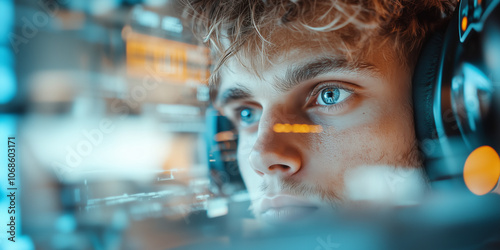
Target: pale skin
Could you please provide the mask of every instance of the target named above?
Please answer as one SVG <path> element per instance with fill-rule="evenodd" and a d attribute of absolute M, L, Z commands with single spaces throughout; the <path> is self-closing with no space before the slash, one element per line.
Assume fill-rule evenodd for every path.
<path fill-rule="evenodd" d="M 344 177 L 347 171 L 359 166 L 386 165 L 407 168 L 419 167 L 420 163 L 415 154 L 415 138 L 411 108 L 411 72 L 401 63 L 389 56 L 391 50 L 387 45 L 358 63 L 349 63 L 338 53 L 312 49 L 304 50 L 298 49 L 281 54 L 273 60 L 273 64 L 266 67 L 260 72 L 261 77 L 241 66 L 238 60 L 232 58 L 221 68 L 219 89 L 215 104 L 223 114 L 229 117 L 237 127 L 239 135 L 238 158 L 241 173 L 252 199 L 253 211 L 257 218 L 279 221 L 288 214 L 298 214 L 295 218 L 340 206 L 349 202 L 349 198 L 345 193 Z M 323 128 L 321 133 L 277 133 L 272 129 L 276 123 L 319 125 Z M 268 202 L 279 195 L 292 198 L 293 210 L 277 201 Z M 274 210 L 269 213 L 269 203 Z M 267 198 L 268 206 L 262 205 Z M 334 95 L 336 100 L 327 99 Z"/>

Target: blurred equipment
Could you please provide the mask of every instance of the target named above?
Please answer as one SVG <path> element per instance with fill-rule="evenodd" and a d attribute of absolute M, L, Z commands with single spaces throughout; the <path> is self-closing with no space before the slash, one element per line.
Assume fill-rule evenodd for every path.
<path fill-rule="evenodd" d="M 236 130 L 228 118 L 221 115 L 214 108 L 210 107 L 207 111 L 207 138 L 206 138 L 209 162 L 208 163 L 213 184 L 217 187 L 217 192 L 223 195 L 229 195 L 235 192 L 244 190 L 245 188 L 237 163 L 237 134 Z"/>
<path fill-rule="evenodd" d="M 423 48 L 414 76 L 414 102 L 416 129 L 421 148 L 426 158 L 426 169 L 434 187 L 438 189 L 465 189 L 463 178 L 464 165 L 468 156 L 475 150 L 488 145 L 498 152 L 500 148 L 500 87 L 498 74 L 500 65 L 498 44 L 500 44 L 499 20 L 500 8 L 498 0 L 463 0 L 459 5 L 445 32 L 434 34 Z M 465 183 L 471 184 L 470 178 L 480 180 L 495 178 L 494 184 L 488 185 L 488 192 L 471 191 L 477 194 L 486 194 L 498 185 L 498 165 L 486 166 L 487 162 L 480 164 L 466 165 Z M 491 169 L 496 174 L 480 173 Z"/>
<path fill-rule="evenodd" d="M 18 140 L 19 186 L 23 193 L 19 196 L 18 237 L 24 236 L 38 249 L 156 249 L 160 246 L 170 248 L 187 244 L 194 239 L 213 236 L 207 230 L 224 231 L 226 218 L 231 216 L 230 210 L 249 201 L 243 189 L 224 185 L 225 195 L 215 189 L 210 181 L 206 144 L 206 111 L 209 105 L 207 80 L 209 76 L 210 59 L 207 48 L 200 45 L 180 19 L 181 8 L 176 0 L 95 0 L 87 1 L 45 0 L 37 1 L 21 0 L 17 1 L 0 1 L 0 112 L 12 113 L 14 135 Z M 165 234 L 150 241 L 144 239 L 153 234 L 155 222 Z M 141 228 L 143 222 L 147 222 L 147 226 Z"/>

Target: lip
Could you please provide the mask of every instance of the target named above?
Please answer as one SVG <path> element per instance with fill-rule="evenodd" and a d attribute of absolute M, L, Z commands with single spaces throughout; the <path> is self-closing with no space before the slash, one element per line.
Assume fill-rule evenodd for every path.
<path fill-rule="evenodd" d="M 280 194 L 271 197 L 267 196 L 263 198 L 260 208 L 262 218 L 269 222 L 276 223 L 288 222 L 297 220 L 305 217 L 311 214 L 318 209 L 318 206 L 309 201 L 305 199 L 294 196 L 282 194 Z"/>

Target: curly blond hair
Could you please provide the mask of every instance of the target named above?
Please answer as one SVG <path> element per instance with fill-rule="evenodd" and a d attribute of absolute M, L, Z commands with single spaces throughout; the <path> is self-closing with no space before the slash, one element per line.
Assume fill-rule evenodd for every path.
<path fill-rule="evenodd" d="M 217 80 L 218 70 L 232 56 L 250 58 L 250 68 L 256 70 L 271 62 L 273 57 L 293 46 L 306 47 L 315 44 L 325 49 L 332 49 L 341 53 L 351 60 L 355 60 L 388 43 L 392 43 L 396 58 L 406 65 L 412 65 L 428 33 L 445 22 L 456 6 L 456 0 L 180 0 L 186 5 L 184 17 L 189 18 L 194 31 L 211 49 L 214 61 L 210 83 L 214 84 Z M 288 45 L 290 40 L 296 41 L 293 45 Z"/>

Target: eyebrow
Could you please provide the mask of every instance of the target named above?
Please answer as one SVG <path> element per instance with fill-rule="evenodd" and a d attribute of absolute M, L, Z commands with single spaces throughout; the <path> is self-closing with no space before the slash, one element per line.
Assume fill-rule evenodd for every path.
<path fill-rule="evenodd" d="M 320 57 L 306 63 L 295 66 L 288 67 L 284 78 L 275 78 L 273 88 L 281 92 L 286 92 L 303 82 L 314 78 L 318 76 L 332 71 L 339 72 L 358 72 L 371 75 L 379 72 L 379 70 L 372 64 L 365 62 L 350 62 L 343 58 Z M 251 91 L 242 84 L 237 82 L 235 87 L 226 90 L 216 98 L 216 103 L 220 104 L 221 106 L 233 101 L 250 98 L 252 97 Z"/>
<path fill-rule="evenodd" d="M 238 83 L 235 84 L 238 86 L 231 88 L 227 89 L 223 94 L 218 97 L 216 103 L 220 103 L 220 105 L 225 105 L 230 102 L 238 100 L 251 98 L 253 96 L 248 88 Z"/>
<path fill-rule="evenodd" d="M 339 72 L 356 72 L 370 74 L 379 73 L 379 70 L 372 64 L 365 62 L 349 62 L 346 58 L 341 58 L 321 57 L 298 66 L 293 66 L 288 68 L 284 78 L 276 78 L 275 80 L 276 84 L 272 86 L 277 90 L 282 92 L 286 92 L 292 89 L 299 84 L 303 82 L 314 78 L 318 76 L 332 71 Z"/>

